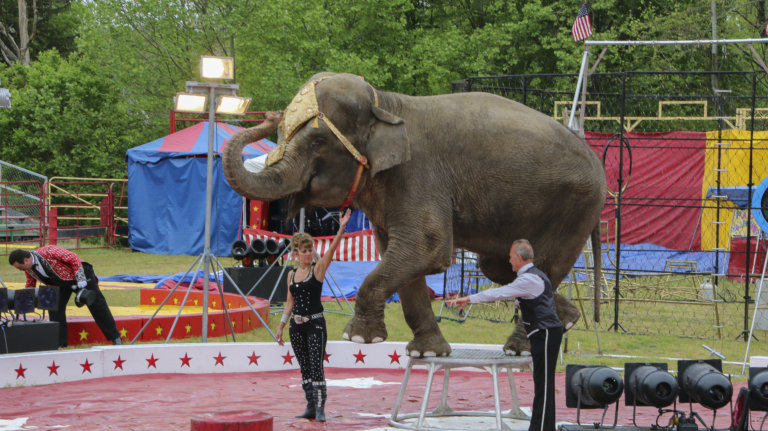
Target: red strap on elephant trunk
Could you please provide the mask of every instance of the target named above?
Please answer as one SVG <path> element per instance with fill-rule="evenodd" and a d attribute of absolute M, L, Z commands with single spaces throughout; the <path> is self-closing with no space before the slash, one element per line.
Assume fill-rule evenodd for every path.
<path fill-rule="evenodd" d="M 347 198 L 341 206 L 339 210 L 343 210 L 349 206 L 352 202 L 355 194 L 360 182 L 365 164 L 367 164 L 367 160 L 364 155 L 361 157 L 366 161 L 358 163 L 358 166 L 353 184 L 350 190 Z"/>

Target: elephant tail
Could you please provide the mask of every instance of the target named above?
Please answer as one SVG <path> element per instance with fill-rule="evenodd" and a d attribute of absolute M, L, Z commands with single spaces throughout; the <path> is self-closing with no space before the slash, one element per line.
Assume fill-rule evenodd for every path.
<path fill-rule="evenodd" d="M 602 263 L 601 240 L 600 227 L 599 223 L 591 232 L 591 238 L 593 258 L 594 282 L 594 291 L 593 310 L 594 322 L 599 322 L 600 320 L 601 281 L 602 279 L 601 275 Z"/>

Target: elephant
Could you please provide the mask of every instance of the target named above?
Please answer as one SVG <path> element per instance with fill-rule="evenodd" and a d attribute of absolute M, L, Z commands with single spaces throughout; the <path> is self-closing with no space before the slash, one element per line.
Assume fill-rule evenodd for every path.
<path fill-rule="evenodd" d="M 535 265 L 549 276 L 554 290 L 568 274 L 589 238 L 599 242 L 599 219 L 607 196 L 603 164 L 581 137 L 549 116 L 501 96 L 477 92 L 428 96 L 410 96 L 376 89 L 361 77 L 353 74 L 322 72 L 305 83 L 284 111 L 270 113 L 262 124 L 236 133 L 223 150 L 224 175 L 234 190 L 247 198 L 268 201 L 288 197 L 290 218 L 305 206 L 333 207 L 346 206 L 362 209 L 372 224 L 381 256 L 379 264 L 367 275 L 358 292 L 353 314 L 344 330 L 342 338 L 360 343 L 377 343 L 388 338 L 383 316 L 386 299 L 398 292 L 405 319 L 414 336 L 405 349 L 411 357 L 450 355 L 451 347 L 442 335 L 433 312 L 425 275 L 443 272 L 450 266 L 455 247 L 476 252 L 480 270 L 494 283 L 507 284 L 517 276 L 508 262 L 508 251 L 514 239 L 527 238 L 535 249 Z M 270 136 L 277 127 L 277 146 L 269 154 L 263 171 L 256 173 L 244 169 L 240 151 L 248 143 Z M 526 353 L 530 348 L 519 324 L 504 346 L 507 355 Z M 562 296 L 557 302 L 567 330 L 578 320 L 580 313 Z M 595 246 L 595 280 L 599 279 L 600 254 Z"/>

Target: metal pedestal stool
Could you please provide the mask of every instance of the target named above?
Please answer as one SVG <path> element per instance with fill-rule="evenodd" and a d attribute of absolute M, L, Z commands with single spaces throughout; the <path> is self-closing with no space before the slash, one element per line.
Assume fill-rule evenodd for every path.
<path fill-rule="evenodd" d="M 513 370 L 531 368 L 532 359 L 528 357 L 517 357 L 504 355 L 503 351 L 471 349 L 457 349 L 452 352 L 450 356 L 418 358 L 410 358 L 402 381 L 401 387 L 388 424 L 398 428 L 416 430 L 440 430 L 444 428 L 433 428 L 425 425 L 425 417 L 475 416 L 496 417 L 496 430 L 501 431 L 511 429 L 503 422 L 502 418 L 530 420 L 530 417 L 520 410 L 514 379 Z M 454 411 L 447 404 L 447 394 L 451 368 L 470 367 L 484 369 L 491 374 L 493 387 L 495 413 L 476 411 Z M 420 412 L 416 413 L 398 415 L 413 365 L 427 365 L 428 375 Z M 498 376 L 501 369 L 506 369 L 512 397 L 513 407 L 509 412 L 503 414 L 500 407 Z M 444 369 L 444 377 L 441 404 L 431 413 L 426 412 L 435 371 Z M 416 418 L 419 417 L 415 425 L 400 423 L 401 420 Z"/>

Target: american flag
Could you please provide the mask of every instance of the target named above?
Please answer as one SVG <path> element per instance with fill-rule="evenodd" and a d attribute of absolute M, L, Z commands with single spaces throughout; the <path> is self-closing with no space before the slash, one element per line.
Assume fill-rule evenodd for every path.
<path fill-rule="evenodd" d="M 587 7 L 586 2 L 584 2 L 581 7 L 576 18 L 571 30 L 574 41 L 579 41 L 587 38 L 592 34 L 592 30 L 590 22 L 589 13 Z"/>

